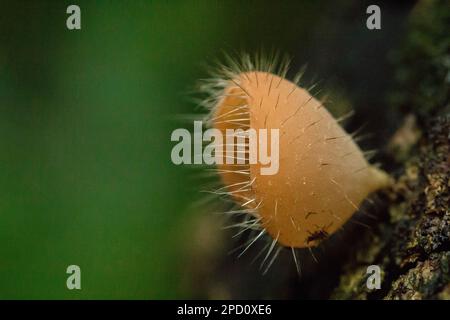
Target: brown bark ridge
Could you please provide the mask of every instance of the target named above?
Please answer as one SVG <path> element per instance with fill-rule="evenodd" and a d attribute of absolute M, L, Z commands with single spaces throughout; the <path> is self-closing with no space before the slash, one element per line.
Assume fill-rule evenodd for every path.
<path fill-rule="evenodd" d="M 331 295 L 332 299 L 450 299 L 450 131 L 450 39 L 448 32 L 450 25 L 450 9 L 445 1 L 424 0 L 419 2 L 412 12 L 408 26 L 408 35 L 400 50 L 394 55 L 397 68 L 397 87 L 391 97 L 391 105 L 409 115 L 404 119 L 404 124 L 393 137 L 387 149 L 393 161 L 398 163 L 398 169 L 392 173 L 395 179 L 394 185 L 382 195 L 388 204 L 386 221 L 374 226 L 373 232 L 369 233 L 353 248 L 340 276 L 339 284 Z M 381 289 L 367 289 L 367 265 L 378 265 L 382 271 L 382 280 Z"/>

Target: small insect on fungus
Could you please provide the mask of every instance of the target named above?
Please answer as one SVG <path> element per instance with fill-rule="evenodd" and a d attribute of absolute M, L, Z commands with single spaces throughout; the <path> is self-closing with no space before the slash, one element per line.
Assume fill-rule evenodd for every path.
<path fill-rule="evenodd" d="M 307 245 L 309 245 L 310 242 L 320 242 L 328 238 L 329 234 L 328 234 L 327 230 L 333 223 L 332 221 L 328 226 L 324 227 L 320 227 L 316 226 L 317 228 L 317 230 L 313 232 L 308 231 L 309 235 L 309 236 L 306 240 Z"/>
<path fill-rule="evenodd" d="M 223 184 L 220 190 L 222 195 L 224 190 L 239 208 L 229 212 L 244 213 L 247 219 L 237 226 L 257 231 L 256 236 L 248 243 L 248 247 L 267 233 L 273 238 L 267 257 L 276 244 L 291 248 L 296 260 L 294 249 L 314 247 L 341 228 L 358 209 L 364 199 L 371 193 L 388 185 L 390 180 L 387 174 L 369 163 L 351 135 L 346 133 L 335 118 L 328 112 L 323 103 L 314 98 L 308 90 L 299 86 L 300 75 L 292 81 L 285 79 L 289 64 L 284 62 L 277 63 L 277 59 L 251 58 L 246 54 L 237 62 L 229 58 L 229 66 L 220 66 L 212 79 L 203 81 L 200 89 L 208 95 L 203 104 L 209 111 L 207 122 L 211 128 L 217 129 L 226 136 L 231 129 L 240 132 L 244 140 L 228 140 L 219 147 L 225 158 L 226 150 L 237 151 L 232 156 L 226 155 L 233 160 L 246 159 L 240 162 L 223 161 L 215 166 Z M 256 156 L 278 153 L 278 169 L 270 174 L 262 174 L 267 162 L 251 160 L 257 148 Z M 279 135 L 268 137 L 277 143 L 253 144 L 249 131 L 259 134 L 263 129 L 267 133 L 277 129 Z M 241 155 L 236 156 L 240 147 Z"/>

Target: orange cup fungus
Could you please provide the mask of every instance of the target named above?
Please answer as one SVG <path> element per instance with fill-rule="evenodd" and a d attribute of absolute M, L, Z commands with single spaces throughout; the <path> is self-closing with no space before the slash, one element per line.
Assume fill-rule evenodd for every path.
<path fill-rule="evenodd" d="M 261 234 L 266 233 L 283 246 L 294 248 L 313 247 L 342 227 L 353 215 L 367 196 L 376 190 L 387 186 L 390 180 L 387 174 L 369 163 L 351 135 L 346 133 L 335 118 L 328 112 L 324 105 L 296 83 L 285 79 L 286 65 L 282 69 L 279 76 L 273 73 L 273 64 L 264 69 L 255 67 L 247 60 L 247 71 L 234 70 L 223 68 L 224 76 L 214 80 L 208 92 L 214 96 L 208 102 L 211 110 L 210 117 L 210 126 L 224 132 L 228 129 L 256 130 L 267 129 L 279 129 L 279 167 L 276 174 L 268 175 L 261 174 L 261 163 L 226 164 L 217 164 L 219 174 L 224 185 L 232 199 L 253 218 L 261 229 Z M 249 148 L 247 139 L 245 149 L 248 155 Z"/>

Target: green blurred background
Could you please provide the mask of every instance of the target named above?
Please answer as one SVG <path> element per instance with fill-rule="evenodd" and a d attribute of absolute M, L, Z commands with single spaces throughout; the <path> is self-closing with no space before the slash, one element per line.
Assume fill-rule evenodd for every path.
<path fill-rule="evenodd" d="M 372 110 L 371 116 L 384 121 L 383 127 L 370 128 L 381 140 L 391 134 L 396 125 L 382 115 L 380 95 L 389 85 L 390 69 L 386 52 L 401 38 L 399 26 L 409 1 L 383 7 L 383 30 L 369 32 L 365 26 L 365 3 L 360 1 L 122 1 L 2 1 L 0 8 L 0 298 L 78 299 L 87 298 L 184 298 L 193 296 L 189 285 L 182 285 L 189 276 L 184 261 L 186 245 L 192 237 L 189 221 L 207 213 L 190 209 L 191 202 L 198 198 L 200 186 L 189 169 L 175 166 L 170 162 L 170 132 L 181 125 L 175 121 L 178 115 L 191 112 L 195 109 L 187 93 L 198 79 L 207 76 L 204 66 L 221 57 L 222 52 L 254 51 L 262 48 L 275 49 L 293 56 L 293 70 L 308 62 L 308 77 L 324 80 L 324 86 L 357 111 L 351 127 L 357 128 L 367 117 L 367 110 Z M 74 3 L 81 7 L 82 30 L 69 32 L 66 27 L 66 7 Z M 72 264 L 80 265 L 82 272 L 82 291 L 66 289 L 66 267 Z"/>

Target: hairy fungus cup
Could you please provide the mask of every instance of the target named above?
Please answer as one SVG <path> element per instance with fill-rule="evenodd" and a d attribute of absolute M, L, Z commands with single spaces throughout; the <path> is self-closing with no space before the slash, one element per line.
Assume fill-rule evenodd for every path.
<path fill-rule="evenodd" d="M 262 129 L 278 129 L 279 135 L 279 167 L 275 174 L 262 174 L 261 169 L 265 166 L 259 162 L 253 163 L 249 161 L 249 141 L 247 136 L 245 142 L 245 163 L 224 163 L 217 165 L 222 181 L 230 196 L 253 220 L 253 227 L 257 226 L 261 230 L 257 238 L 267 232 L 279 244 L 286 247 L 296 248 L 313 247 L 338 230 L 359 208 L 364 199 L 372 192 L 387 185 L 390 180 L 387 174 L 368 163 L 352 136 L 346 133 L 335 118 L 329 113 L 322 103 L 315 99 L 310 93 L 295 82 L 284 79 L 286 66 L 276 75 L 273 71 L 273 64 L 268 67 L 255 67 L 247 60 L 247 70 L 223 68 L 222 75 L 209 84 L 209 93 L 213 95 L 213 99 L 209 99 L 210 117 L 210 125 L 226 134 L 227 129 L 255 130 L 257 132 Z M 238 148 L 238 143 L 234 140 L 231 148 Z M 229 142 L 222 146 L 225 155 L 225 148 L 230 146 Z M 273 151 L 269 142 L 269 154 Z"/>

